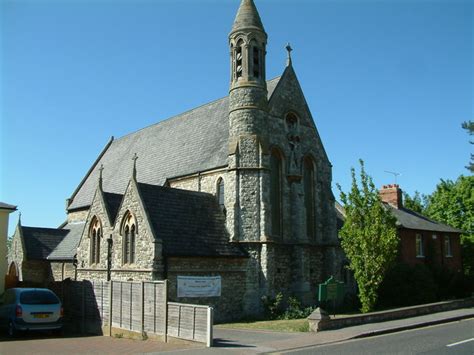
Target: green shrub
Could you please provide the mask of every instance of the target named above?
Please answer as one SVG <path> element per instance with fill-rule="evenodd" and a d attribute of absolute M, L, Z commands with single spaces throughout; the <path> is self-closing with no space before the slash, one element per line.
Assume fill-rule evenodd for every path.
<path fill-rule="evenodd" d="M 435 281 L 432 273 L 429 268 L 423 265 L 417 265 L 413 267 L 405 264 L 397 264 L 389 270 L 384 279 L 379 290 L 379 307 L 400 307 L 433 302 L 437 300 L 438 287 Z"/>
<path fill-rule="evenodd" d="M 295 319 L 306 318 L 307 317 L 314 311 L 315 307 L 309 307 L 303 308 L 297 298 L 293 297 L 289 297 L 287 307 L 283 314 L 280 317 L 280 319 L 284 319 L 288 320 L 291 319 Z"/>
<path fill-rule="evenodd" d="M 307 307 L 303 308 L 299 300 L 295 297 L 289 297 L 285 303 L 283 294 L 280 291 L 274 298 L 266 296 L 262 297 L 262 301 L 265 315 L 267 319 L 276 319 L 285 320 L 305 318 L 307 317 L 314 311 L 315 307 Z"/>
<path fill-rule="evenodd" d="M 265 316 L 268 319 L 275 319 L 279 317 L 283 311 L 282 307 L 283 295 L 280 291 L 275 297 L 263 296 L 261 300 L 262 300 L 263 308 Z"/>

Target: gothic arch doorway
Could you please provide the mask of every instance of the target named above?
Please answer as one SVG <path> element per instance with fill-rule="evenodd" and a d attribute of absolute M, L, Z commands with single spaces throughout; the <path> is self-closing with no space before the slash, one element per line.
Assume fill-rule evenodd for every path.
<path fill-rule="evenodd" d="M 9 266 L 8 273 L 5 277 L 5 289 L 7 289 L 12 288 L 17 286 L 19 279 L 19 271 L 17 266 L 15 262 L 11 262 Z"/>

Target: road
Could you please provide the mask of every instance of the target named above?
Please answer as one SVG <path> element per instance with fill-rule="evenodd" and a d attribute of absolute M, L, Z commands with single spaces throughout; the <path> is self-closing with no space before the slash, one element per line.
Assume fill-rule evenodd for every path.
<path fill-rule="evenodd" d="M 324 345 L 284 352 L 284 354 L 299 354 L 303 355 L 310 354 L 346 354 L 350 355 L 359 354 L 462 354 L 474 355 L 474 319 L 445 324 L 413 330 L 395 333 L 374 337 L 352 340 L 330 345 Z"/>

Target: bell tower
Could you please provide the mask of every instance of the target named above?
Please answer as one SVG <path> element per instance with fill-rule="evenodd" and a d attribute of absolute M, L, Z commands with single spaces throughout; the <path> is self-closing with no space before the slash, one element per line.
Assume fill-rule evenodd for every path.
<path fill-rule="evenodd" d="M 259 15 L 253 0 L 242 0 L 231 31 L 229 35 L 231 62 L 230 105 L 230 136 L 237 138 L 239 134 L 260 134 L 264 126 L 260 111 L 267 112 L 267 95 L 265 65 L 267 35 L 264 29 Z"/>
<path fill-rule="evenodd" d="M 231 52 L 231 91 L 236 88 L 253 86 L 262 88 L 266 90 L 265 69 L 265 59 L 266 53 L 267 35 L 264 29 L 259 15 L 253 0 L 242 0 L 231 31 L 229 35 L 229 40 Z"/>
<path fill-rule="evenodd" d="M 229 216 L 231 240 L 242 242 L 259 242 L 265 234 L 262 182 L 266 173 L 263 168 L 267 137 L 268 104 L 265 74 L 265 63 L 267 36 L 253 0 L 242 0 L 231 31 L 229 35 L 229 40 L 231 63 L 231 71 L 229 101 L 229 166 L 235 189 L 234 207 Z"/>

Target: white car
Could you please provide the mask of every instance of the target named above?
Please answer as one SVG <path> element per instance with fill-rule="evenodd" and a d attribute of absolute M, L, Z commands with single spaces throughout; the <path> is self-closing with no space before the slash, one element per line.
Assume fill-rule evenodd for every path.
<path fill-rule="evenodd" d="M 61 331 L 63 324 L 63 307 L 58 297 L 51 290 L 43 288 L 13 288 L 5 291 L 4 295 L 0 301 L 0 326 L 7 329 L 7 334 L 13 337 L 18 331 L 35 330 L 54 330 Z"/>

